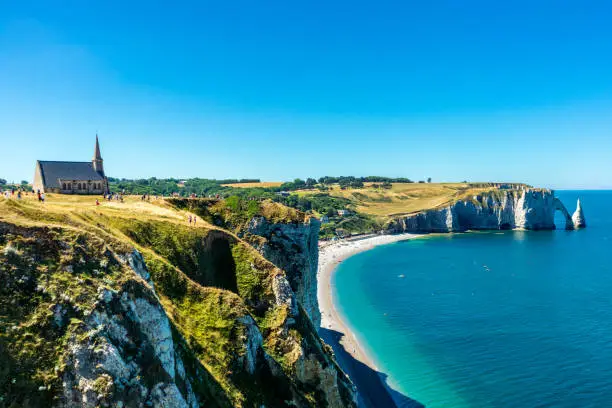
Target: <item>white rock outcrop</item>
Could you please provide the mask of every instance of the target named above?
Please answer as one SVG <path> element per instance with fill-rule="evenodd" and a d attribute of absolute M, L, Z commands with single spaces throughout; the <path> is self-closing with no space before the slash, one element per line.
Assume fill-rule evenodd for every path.
<path fill-rule="evenodd" d="M 152 287 L 146 281 L 148 273 L 139 253 L 135 251 L 122 259 L 141 279 L 134 275 L 134 279 L 128 280 L 119 291 L 99 287 L 98 299 L 89 315 L 80 325 L 76 333 L 68 340 L 65 367 L 62 376 L 62 395 L 57 404 L 58 407 L 139 406 L 194 408 L 199 405 L 174 344 L 169 320 Z"/>
<path fill-rule="evenodd" d="M 581 204 L 580 199 L 578 199 L 577 202 L 577 207 L 575 211 L 572 216 L 572 218 L 573 224 L 575 229 L 586 227 L 586 223 Z"/>

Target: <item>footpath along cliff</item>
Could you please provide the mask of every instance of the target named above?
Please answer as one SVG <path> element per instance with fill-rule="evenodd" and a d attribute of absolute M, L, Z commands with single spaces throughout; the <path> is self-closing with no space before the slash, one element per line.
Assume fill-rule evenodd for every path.
<path fill-rule="evenodd" d="M 564 205 L 555 195 L 553 190 L 545 189 L 523 188 L 525 189 L 495 189 L 459 199 L 451 204 L 437 208 L 394 218 L 385 225 L 385 230 L 390 233 L 411 232 L 457 232 L 469 230 L 502 230 L 515 229 L 538 230 L 548 230 L 556 228 L 554 221 L 555 212 L 559 211 L 565 216 L 565 229 L 571 229 L 582 228 L 586 226 L 583 212 L 579 201 L 575 214 L 571 216 Z"/>

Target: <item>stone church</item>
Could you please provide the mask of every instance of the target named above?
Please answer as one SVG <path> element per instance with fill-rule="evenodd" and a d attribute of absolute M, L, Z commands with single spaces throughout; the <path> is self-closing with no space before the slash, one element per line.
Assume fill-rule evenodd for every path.
<path fill-rule="evenodd" d="M 75 194 L 96 194 L 100 195 L 108 193 L 109 189 L 108 185 L 108 181 L 104 173 L 103 162 L 100 151 L 98 137 L 96 134 L 95 151 L 91 162 L 42 161 L 37 161 L 36 164 L 33 185 L 33 190 L 48 193 Z"/>

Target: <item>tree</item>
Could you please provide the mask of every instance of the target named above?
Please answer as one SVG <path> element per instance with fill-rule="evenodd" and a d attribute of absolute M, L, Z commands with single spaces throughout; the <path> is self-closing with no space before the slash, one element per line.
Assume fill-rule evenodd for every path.
<path fill-rule="evenodd" d="M 22 180 L 21 183 L 21 185 L 28 185 L 29 183 L 28 181 L 24 180 Z"/>
<path fill-rule="evenodd" d="M 0 178 L 0 185 L 5 185 L 7 184 L 7 180 L 5 179 Z"/>
<path fill-rule="evenodd" d="M 432 180 L 431 177 L 428 177 L 427 179 L 427 183 L 431 183 Z"/>
<path fill-rule="evenodd" d="M 317 181 L 313 178 L 307 178 L 306 183 L 307 186 L 312 187 L 317 184 Z"/>

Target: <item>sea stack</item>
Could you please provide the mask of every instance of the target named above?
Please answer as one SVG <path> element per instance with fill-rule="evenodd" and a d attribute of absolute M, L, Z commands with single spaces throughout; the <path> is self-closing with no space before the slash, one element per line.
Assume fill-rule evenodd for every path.
<path fill-rule="evenodd" d="M 572 217 L 573 225 L 574 223 L 574 228 L 579 229 L 577 228 L 582 228 L 586 227 L 586 223 L 583 212 L 581 206 L 580 199 L 578 199 L 577 202 L 577 207 Z"/>

